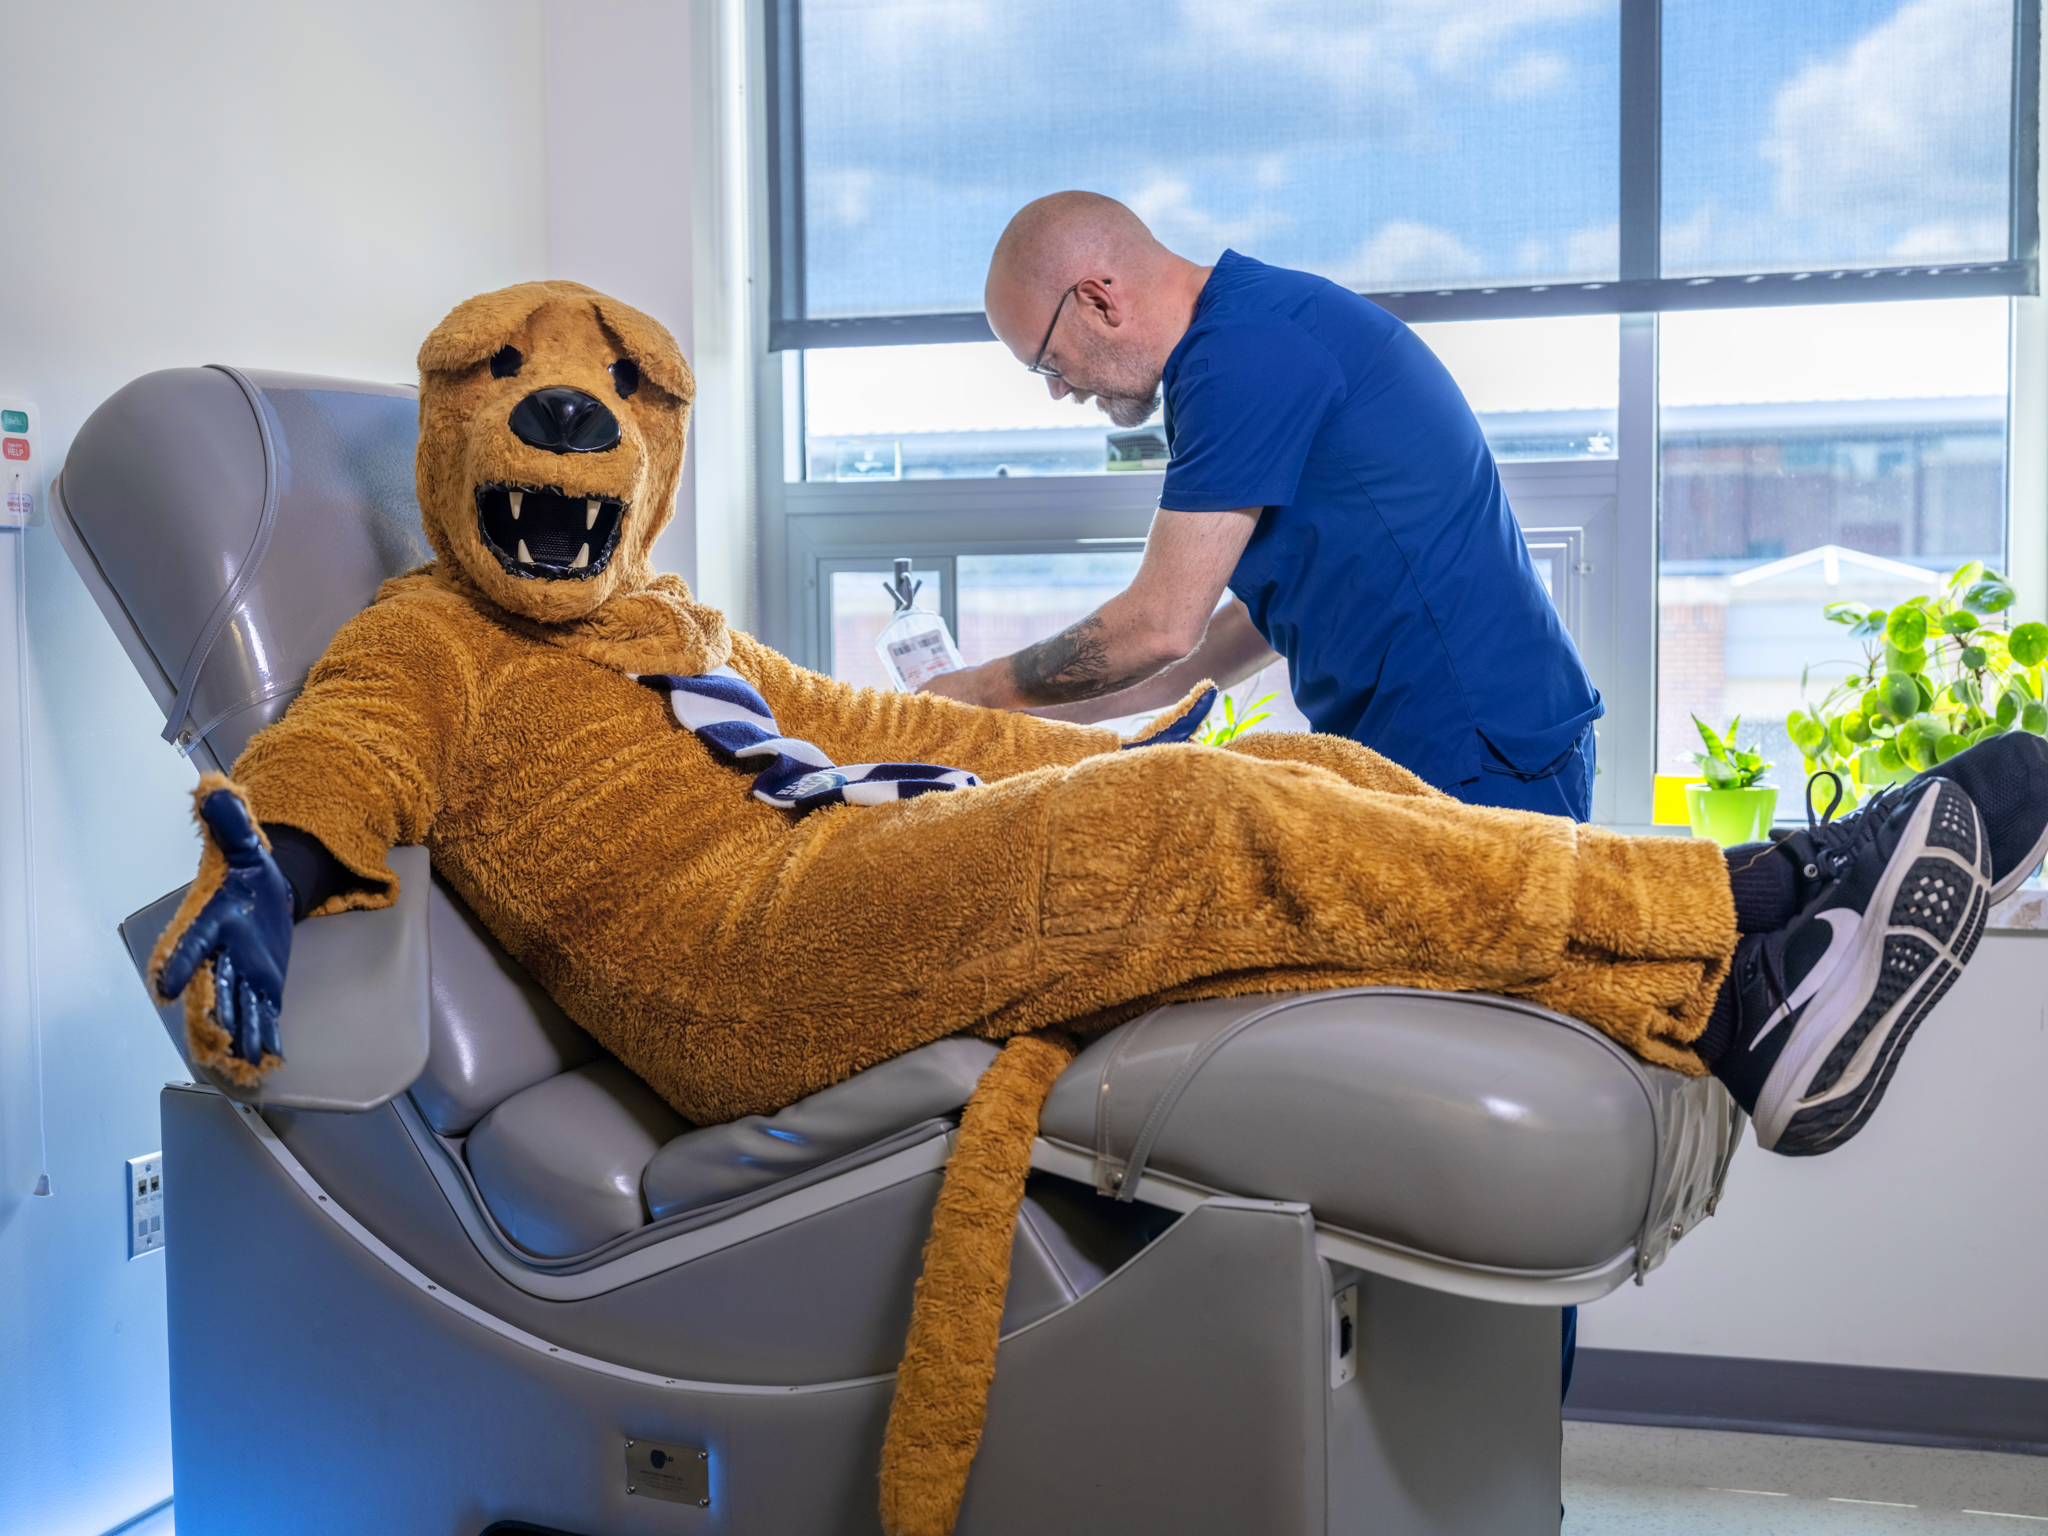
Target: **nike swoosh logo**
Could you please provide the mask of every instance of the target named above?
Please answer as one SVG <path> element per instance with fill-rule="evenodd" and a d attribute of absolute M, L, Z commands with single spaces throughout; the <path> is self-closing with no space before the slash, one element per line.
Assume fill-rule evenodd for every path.
<path fill-rule="evenodd" d="M 1861 920 L 1858 914 L 1846 909 L 1830 909 L 1818 915 L 1829 924 L 1831 931 L 1828 949 L 1787 998 L 1770 1016 L 1749 1047 L 1752 1052 L 1793 1012 L 1802 1007 L 1818 992 L 1851 944 Z"/>

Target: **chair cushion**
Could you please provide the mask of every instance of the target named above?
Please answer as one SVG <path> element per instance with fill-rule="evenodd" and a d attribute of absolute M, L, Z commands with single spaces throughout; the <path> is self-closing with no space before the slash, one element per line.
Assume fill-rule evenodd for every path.
<path fill-rule="evenodd" d="M 372 601 L 381 582 L 431 557 L 415 499 L 412 468 L 417 429 L 416 391 L 410 387 L 248 370 L 240 376 L 259 394 L 252 400 L 230 372 L 210 367 L 167 369 L 135 380 L 110 397 L 81 425 L 64 462 L 57 520 L 81 574 L 159 703 L 167 708 L 194 648 L 204 646 L 186 724 L 202 736 L 197 755 L 205 766 L 231 765 L 253 733 L 282 716 L 337 630 Z M 240 588 L 224 625 L 212 628 L 222 600 Z"/>
<path fill-rule="evenodd" d="M 560 1258 L 585 1252 L 646 1224 L 640 1189 L 642 1172 L 660 1147 L 689 1128 L 687 1123 L 615 1059 L 605 1058 L 548 1079 L 510 1097 L 484 1117 L 466 1139 L 465 1155 L 480 1194 L 505 1233 L 530 1253 Z"/>
<path fill-rule="evenodd" d="M 647 1166 L 642 1186 L 650 1213 L 658 1219 L 750 1192 L 860 1150 L 919 1123 L 961 1109 L 998 1049 L 993 1043 L 967 1038 L 949 1038 L 912 1050 L 766 1116 L 754 1116 L 689 1132 L 664 1146 Z"/>
<path fill-rule="evenodd" d="M 1508 1000 L 1475 995 L 1378 990 L 1225 1000 L 1163 1008 L 1097 1038 L 1056 1082 L 1042 1116 L 1043 1135 L 1098 1155 L 1098 1168 L 1122 1168 L 1164 1097 L 1170 1100 L 1150 1148 L 1147 1170 L 1240 1196 L 1307 1202 L 1322 1223 L 1453 1260 L 1520 1271 L 1574 1271 L 1609 1262 L 1633 1242 L 1645 1219 L 1658 1165 L 1660 1127 L 1650 1074 L 1707 1093 L 1713 1084 L 1643 1065 L 1586 1026 Z M 1192 1066 L 1175 1100 L 1168 1089 Z"/>
<path fill-rule="evenodd" d="M 431 961 L 428 1063 L 411 1090 L 413 1100 L 437 1133 L 453 1136 L 469 1131 L 486 1113 L 522 1090 L 597 1058 L 600 1049 L 503 950 L 476 917 L 439 878 L 434 879 L 428 913 Z"/>

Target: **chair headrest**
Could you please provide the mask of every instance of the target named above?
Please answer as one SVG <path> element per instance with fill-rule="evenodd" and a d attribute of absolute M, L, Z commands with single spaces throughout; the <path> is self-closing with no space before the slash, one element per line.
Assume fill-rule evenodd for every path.
<path fill-rule="evenodd" d="M 418 412 L 413 388 L 216 366 L 153 372 L 122 388 L 88 418 L 74 441 L 50 504 L 56 531 L 167 717 L 166 735 L 209 766 L 230 766 L 250 737 L 282 714 L 338 628 L 372 600 L 380 582 L 431 558 L 412 488 Z"/>

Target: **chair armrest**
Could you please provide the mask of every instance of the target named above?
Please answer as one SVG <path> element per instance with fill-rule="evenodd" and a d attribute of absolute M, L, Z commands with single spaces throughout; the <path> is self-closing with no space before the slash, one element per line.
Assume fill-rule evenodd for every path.
<path fill-rule="evenodd" d="M 195 1073 L 233 1099 L 269 1107 L 357 1112 L 377 1107 L 407 1089 L 425 1067 L 429 1051 L 430 961 L 428 910 L 431 879 L 428 853 L 422 846 L 393 849 L 389 863 L 399 878 L 399 898 L 387 908 L 311 918 L 296 926 L 279 1025 L 287 1063 L 251 1089 L 238 1088 L 205 1067 Z M 135 913 L 120 925 L 120 933 L 145 987 L 148 958 L 187 890 L 182 887 Z M 176 1049 L 184 1056 L 183 1003 L 162 1004 L 151 997 Z"/>

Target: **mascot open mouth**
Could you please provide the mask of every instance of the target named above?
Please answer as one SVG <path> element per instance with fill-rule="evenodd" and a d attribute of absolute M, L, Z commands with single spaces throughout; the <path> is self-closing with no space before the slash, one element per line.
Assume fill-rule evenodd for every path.
<path fill-rule="evenodd" d="M 475 493 L 481 539 L 509 576 L 541 580 L 588 579 L 603 572 L 616 550 L 627 504 L 613 497 L 576 495 L 555 487 L 519 486 L 493 483 L 478 486 Z"/>

